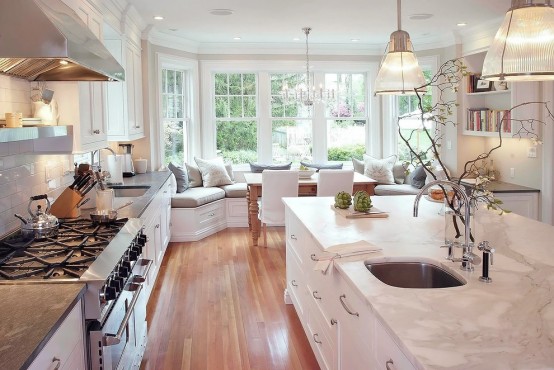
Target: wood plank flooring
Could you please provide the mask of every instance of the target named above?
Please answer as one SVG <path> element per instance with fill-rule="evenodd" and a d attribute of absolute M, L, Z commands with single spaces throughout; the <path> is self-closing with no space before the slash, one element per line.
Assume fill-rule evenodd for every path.
<path fill-rule="evenodd" d="M 281 369 L 320 369 L 317 363 L 293 306 L 284 304 L 283 294 L 285 286 L 285 251 L 284 228 L 268 228 L 268 247 L 252 247 L 248 228 L 230 228 L 197 242 L 170 243 L 163 262 L 147 308 L 149 339 L 140 370 L 161 369 L 219 370 L 252 369 L 258 370 Z"/>

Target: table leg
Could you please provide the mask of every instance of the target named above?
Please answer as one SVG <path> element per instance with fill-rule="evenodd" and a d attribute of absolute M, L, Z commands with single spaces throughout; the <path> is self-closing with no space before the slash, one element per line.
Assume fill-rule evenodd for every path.
<path fill-rule="evenodd" d="M 252 235 L 253 245 L 256 246 L 258 245 L 258 241 L 260 230 L 260 222 L 258 218 L 258 213 L 259 209 L 257 201 L 258 199 L 258 188 L 254 186 L 249 186 L 249 222 L 250 230 Z"/>

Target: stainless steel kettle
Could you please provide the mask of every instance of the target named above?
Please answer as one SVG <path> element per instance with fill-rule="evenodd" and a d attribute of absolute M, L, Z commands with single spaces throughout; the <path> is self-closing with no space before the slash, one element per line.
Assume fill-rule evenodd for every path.
<path fill-rule="evenodd" d="M 50 207 L 50 203 L 46 194 L 31 197 L 28 206 L 28 210 L 30 217 L 26 219 L 20 215 L 16 214 L 14 215 L 22 221 L 21 230 L 22 234 L 25 239 L 29 239 L 42 240 L 51 237 L 56 237 L 58 233 L 59 223 L 58 219 L 53 215 L 49 214 Z M 36 205 L 36 212 L 31 209 L 32 202 L 44 199 L 46 200 L 46 210 L 43 211 L 41 205 Z"/>

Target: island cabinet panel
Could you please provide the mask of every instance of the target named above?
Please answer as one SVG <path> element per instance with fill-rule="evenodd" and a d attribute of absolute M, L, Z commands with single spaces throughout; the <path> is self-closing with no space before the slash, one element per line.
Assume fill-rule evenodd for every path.
<path fill-rule="evenodd" d="M 359 370 L 366 369 L 387 369 L 386 362 L 392 359 L 394 364 L 388 363 L 388 369 L 415 369 L 383 328 L 376 329 L 377 321 L 369 304 L 360 293 L 353 288 L 345 277 L 331 265 L 324 274 L 317 264 L 331 256 L 321 248 L 312 235 L 294 213 L 287 208 L 286 219 L 286 264 L 287 286 L 285 293 L 285 302 L 293 304 L 307 336 L 321 369 Z"/>
<path fill-rule="evenodd" d="M 29 370 L 59 369 L 64 370 L 86 370 L 85 355 L 84 322 L 81 300 L 79 301 L 65 319 L 28 368 Z"/>

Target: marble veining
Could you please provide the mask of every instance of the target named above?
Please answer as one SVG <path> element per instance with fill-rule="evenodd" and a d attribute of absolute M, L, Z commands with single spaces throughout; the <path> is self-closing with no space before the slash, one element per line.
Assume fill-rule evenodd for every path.
<path fill-rule="evenodd" d="M 483 266 L 477 265 L 474 272 L 459 271 L 460 264 L 445 260 L 447 251 L 438 247 L 443 244 L 444 217 L 440 215 L 441 204 L 421 200 L 418 219 L 412 216 L 413 196 L 372 197 L 375 206 L 390 213 L 390 217 L 383 219 L 346 219 L 329 209 L 332 198 L 290 198 L 285 201 L 312 234 L 313 238 L 324 250 L 335 245 L 362 239 L 382 248 L 382 253 L 336 260 L 335 267 L 365 300 L 368 307 L 391 333 L 395 341 L 417 369 L 554 369 L 554 255 L 553 251 L 554 227 L 514 214 L 499 215 L 481 208 L 476 214 L 475 231 L 476 243 L 487 239 L 496 251 L 490 273 L 493 281 L 490 285 L 478 281 Z M 389 257 L 429 258 L 454 270 L 466 280 L 467 284 L 459 287 L 436 289 L 405 289 L 388 286 L 377 279 L 365 267 L 364 260 Z M 460 250 L 456 250 L 456 257 L 461 255 Z M 474 253 L 482 255 L 475 247 Z"/>

